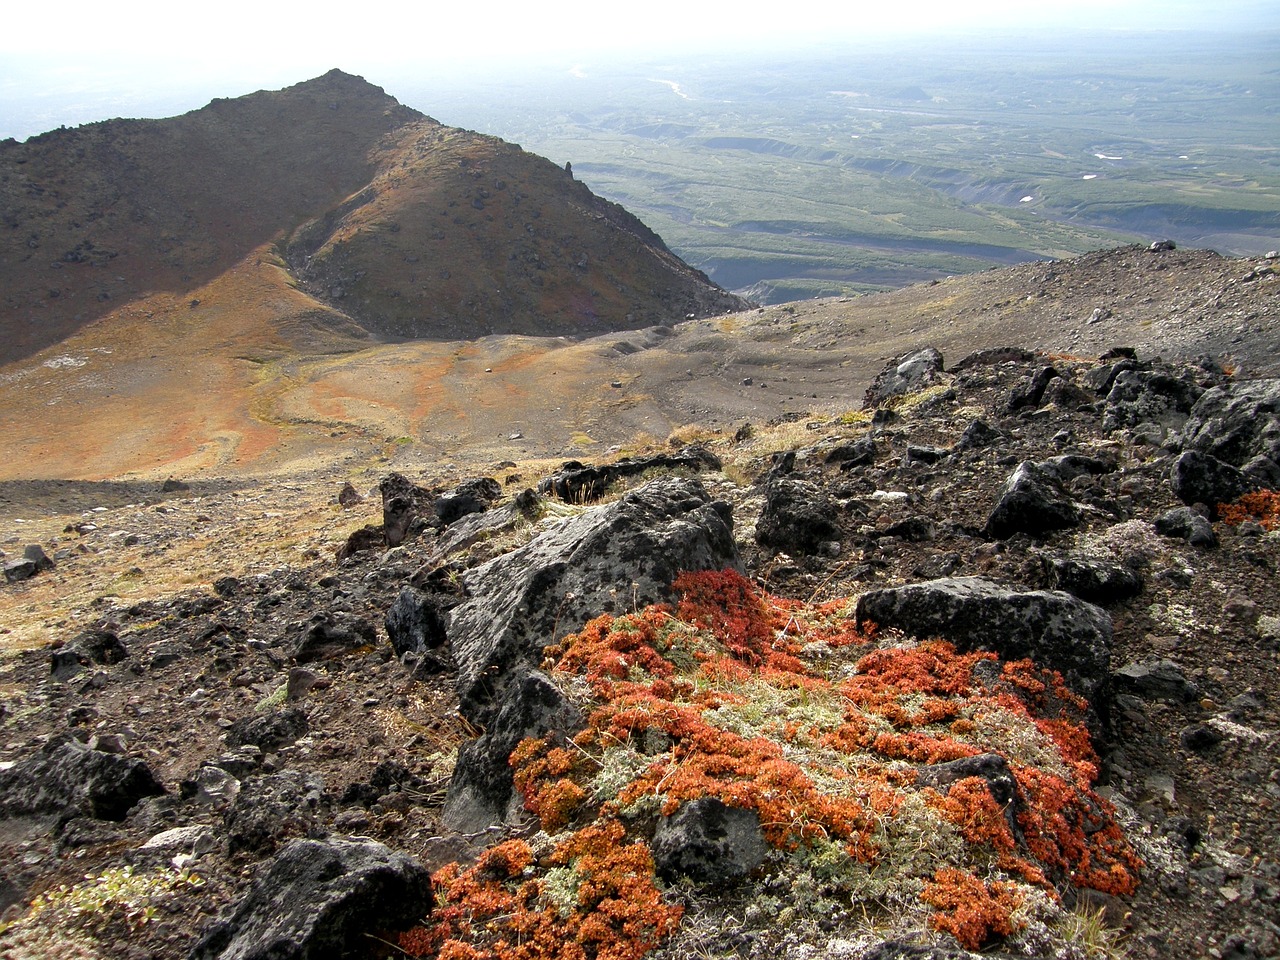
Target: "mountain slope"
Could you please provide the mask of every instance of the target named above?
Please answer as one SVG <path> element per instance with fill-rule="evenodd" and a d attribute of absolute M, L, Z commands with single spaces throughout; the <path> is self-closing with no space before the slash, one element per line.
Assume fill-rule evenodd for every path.
<path fill-rule="evenodd" d="M 423 117 L 364 81 L 335 71 L 278 92 L 260 92 L 233 100 L 217 100 L 198 111 L 168 120 L 115 120 L 49 133 L 22 143 L 0 142 L 0 192 L 5 228 L 0 235 L 0 360 L 15 359 L 60 341 L 76 329 L 151 291 L 185 292 L 221 274 L 263 242 L 357 190 L 374 173 L 368 150 L 381 135 Z"/>
<path fill-rule="evenodd" d="M 364 339 L 339 313 L 346 309 L 362 328 L 380 336 L 469 336 L 491 332 L 594 332 L 740 308 L 744 302 L 725 293 L 669 253 L 658 237 L 615 205 L 600 200 L 554 165 L 491 138 L 443 127 L 361 79 L 336 71 L 287 89 L 218 101 L 182 117 L 155 121 L 114 120 L 0 145 L 0 186 L 6 229 L 0 237 L 0 362 L 26 357 L 152 293 L 186 295 L 209 283 L 264 246 L 290 236 L 289 259 L 319 300 L 269 320 L 291 342 L 290 326 Z"/>

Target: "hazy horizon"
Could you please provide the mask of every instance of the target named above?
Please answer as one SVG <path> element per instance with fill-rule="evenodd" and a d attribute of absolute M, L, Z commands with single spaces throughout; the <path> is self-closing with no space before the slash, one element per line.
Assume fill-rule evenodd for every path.
<path fill-rule="evenodd" d="M 396 86 L 445 90 L 454 98 L 470 84 L 523 86 L 545 76 L 633 62 L 725 56 L 802 55 L 808 48 L 830 53 L 842 47 L 854 55 L 877 43 L 898 46 L 1000 37 L 1067 43 L 1099 30 L 1192 35 L 1196 33 L 1280 30 L 1280 9 L 1260 0 L 1238 0 L 1211 8 L 1185 0 L 1117 4 L 1103 0 L 1081 0 L 1069 8 L 1036 8 L 999 0 L 960 5 L 931 0 L 914 3 L 909 19 L 881 6 L 832 12 L 810 0 L 792 2 L 781 20 L 774 5 L 746 3 L 680 4 L 664 0 L 649 5 L 642 20 L 621 12 L 593 11 L 571 17 L 551 16 L 508 1 L 488 5 L 480 15 L 470 10 L 432 11 L 393 4 L 356 23 L 327 4 L 310 5 L 306 13 L 235 3 L 223 6 L 216 20 L 152 2 L 131 5 L 127 15 L 81 0 L 60 5 L 56 28 L 45 22 L 43 11 L 12 11 L 0 47 L 0 138 L 25 139 L 54 129 L 120 117 L 160 119 L 199 108 L 211 100 L 292 85 L 336 68 L 364 77 L 410 105 L 434 116 L 432 102 L 408 102 Z"/>

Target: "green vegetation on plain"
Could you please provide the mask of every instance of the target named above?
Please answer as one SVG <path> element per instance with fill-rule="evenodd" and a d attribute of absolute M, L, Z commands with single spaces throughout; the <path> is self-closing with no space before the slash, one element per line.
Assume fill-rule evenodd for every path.
<path fill-rule="evenodd" d="M 541 76 L 514 98 L 498 79 L 490 87 L 399 89 L 444 120 L 504 137 L 559 162 L 571 161 L 575 175 L 641 217 L 679 254 L 723 285 L 769 300 L 863 292 L 1004 263 L 1076 254 L 1100 247 L 1158 237 L 1244 256 L 1280 247 L 1280 150 L 1273 135 L 1280 106 L 1280 70 L 1272 69 L 1277 35 L 1153 33 L 1083 33 L 1062 37 L 985 37 L 956 42 L 870 42 L 846 49 L 645 63 L 587 63 Z"/>

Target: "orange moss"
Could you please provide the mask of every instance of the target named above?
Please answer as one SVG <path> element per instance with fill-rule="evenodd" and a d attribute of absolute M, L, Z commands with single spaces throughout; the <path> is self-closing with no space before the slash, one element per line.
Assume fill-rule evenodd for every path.
<path fill-rule="evenodd" d="M 984 881 L 966 872 L 951 868 L 940 868 L 926 885 L 920 899 L 939 909 L 930 920 L 935 929 L 952 934 L 966 949 L 979 950 L 996 936 L 1007 937 L 1017 929 L 1012 915 L 1022 902 L 1013 884 L 1002 881 Z"/>
<path fill-rule="evenodd" d="M 1217 509 L 1218 515 L 1222 522 L 1235 527 L 1248 520 L 1255 521 L 1268 531 L 1280 530 L 1280 492 L 1269 490 L 1264 490 L 1243 494 L 1234 504 L 1218 504 Z"/>
<path fill-rule="evenodd" d="M 836 683 L 805 663 L 800 651 L 813 642 L 841 647 L 870 641 L 852 626 L 847 602 L 815 605 L 769 597 L 733 571 L 681 575 L 677 607 L 653 606 L 624 616 L 599 618 L 545 650 L 549 672 L 583 678 L 592 694 L 586 727 L 569 742 L 555 735 L 523 741 L 510 757 L 516 786 L 546 832 L 564 831 L 552 856 L 534 865 L 525 846 L 501 845 L 468 871 L 449 866 L 436 875 L 440 904 L 429 926 L 404 934 L 400 947 L 413 956 L 482 960 L 564 957 L 570 960 L 638 960 L 676 927 L 680 909 L 662 903 L 647 842 L 657 813 L 670 814 L 691 800 L 708 797 L 757 813 L 767 841 L 780 850 L 837 840 L 851 859 L 873 866 L 884 856 L 874 837 L 892 832 L 905 798 L 917 792 L 917 765 L 940 763 L 996 749 L 973 739 L 983 729 L 1037 730 L 1043 747 L 1061 756 L 1053 772 L 1010 764 L 1018 793 L 1016 826 L 980 777 L 963 778 L 944 791 L 924 788 L 927 806 L 956 827 L 968 850 L 964 862 L 937 870 L 925 883 L 921 900 L 936 909 L 931 923 L 973 949 L 1014 931 L 1013 916 L 1028 883 L 1055 896 L 1054 885 L 1068 883 L 1120 894 L 1133 892 L 1140 864 L 1114 822 L 1112 809 L 1091 790 L 1098 763 L 1082 719 L 1086 705 L 1057 675 L 1022 660 L 975 677 L 975 666 L 996 656 L 985 652 L 961 654 L 944 641 L 870 651 L 858 660 L 855 674 Z M 599 800 L 600 777 L 630 770 L 613 799 Z M 765 687 L 772 688 L 769 711 L 750 701 Z M 565 869 L 574 877 L 573 902 L 565 902 Z M 550 886 L 547 867 L 560 872 Z"/>

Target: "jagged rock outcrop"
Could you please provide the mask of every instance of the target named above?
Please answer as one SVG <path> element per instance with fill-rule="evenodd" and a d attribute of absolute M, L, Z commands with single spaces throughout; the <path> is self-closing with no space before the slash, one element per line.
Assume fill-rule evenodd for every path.
<path fill-rule="evenodd" d="M 368 955 L 370 934 L 406 929 L 426 916 L 433 905 L 429 872 L 420 863 L 373 841 L 333 837 L 325 840 L 294 840 L 282 848 L 227 917 L 214 923 L 190 953 L 189 960 L 342 960 Z"/>
<path fill-rule="evenodd" d="M 733 540 L 731 509 L 727 503 L 713 501 L 697 479 L 670 478 L 654 481 L 612 503 L 564 522 L 520 548 L 464 573 L 462 580 L 470 598 L 451 610 L 447 630 L 457 668 L 462 711 L 474 722 L 482 722 L 502 702 L 507 686 L 522 670 L 539 664 L 543 647 L 603 613 L 615 613 L 671 599 L 671 584 L 681 572 L 742 566 Z"/>
<path fill-rule="evenodd" d="M 446 631 L 457 666 L 462 715 L 486 731 L 483 737 L 462 749 L 449 792 L 444 819 L 456 829 L 478 829 L 507 816 L 513 795 L 507 757 L 521 739 L 558 730 L 571 732 L 577 722 L 575 710 L 546 678 L 536 672 L 544 647 L 602 613 L 617 613 L 671 599 L 671 584 L 681 572 L 742 566 L 732 536 L 732 518 L 728 504 L 713 501 L 697 479 L 667 478 L 650 483 L 612 503 L 566 521 L 518 549 L 465 573 L 463 579 L 469 598 L 451 611 Z"/>
<path fill-rule="evenodd" d="M 596 466 L 587 466 L 575 461 L 568 462 L 558 471 L 540 482 L 537 489 L 540 494 L 552 494 L 566 502 L 587 503 L 599 499 L 607 489 L 620 479 L 639 476 L 649 471 L 688 471 L 696 473 L 708 470 L 719 470 L 722 465 L 720 459 L 703 446 L 695 444 L 673 454 L 659 454 L 635 458 L 623 458 L 613 463 Z"/>
<path fill-rule="evenodd" d="M 876 408 L 891 398 L 918 391 L 939 381 L 943 373 L 943 355 L 933 347 L 926 348 L 903 356 L 889 364 L 874 380 L 864 396 L 864 407 Z"/>

